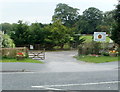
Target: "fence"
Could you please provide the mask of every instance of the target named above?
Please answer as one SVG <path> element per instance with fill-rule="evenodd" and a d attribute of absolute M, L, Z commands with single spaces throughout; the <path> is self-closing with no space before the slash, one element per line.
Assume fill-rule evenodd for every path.
<path fill-rule="evenodd" d="M 15 58 L 17 53 L 22 52 L 24 52 L 26 55 L 27 57 L 28 53 L 28 49 L 25 47 L 19 47 L 15 48 L 4 48 L 0 49 L 0 53 L 2 53 L 2 57 L 13 58 Z"/>

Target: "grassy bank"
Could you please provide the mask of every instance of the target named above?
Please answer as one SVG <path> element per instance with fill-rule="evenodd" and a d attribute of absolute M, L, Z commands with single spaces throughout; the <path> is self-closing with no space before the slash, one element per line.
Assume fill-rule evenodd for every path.
<path fill-rule="evenodd" d="M 76 58 L 81 61 L 89 62 L 96 63 L 102 63 L 109 62 L 118 61 L 118 57 L 104 56 L 98 56 L 100 57 L 92 56 L 77 56 L 74 58 Z"/>
<path fill-rule="evenodd" d="M 82 36 L 80 37 L 85 39 L 85 42 L 89 43 L 92 42 L 93 39 L 91 38 L 94 36 L 90 35 L 84 35 L 86 36 Z M 107 35 L 106 40 L 105 42 L 109 42 L 110 40 L 110 39 Z"/>
<path fill-rule="evenodd" d="M 37 60 L 29 59 L 31 58 L 26 58 L 22 60 L 12 59 L 14 58 L 7 59 L 9 58 L 4 58 L 0 60 L 0 62 L 19 62 L 32 63 L 44 63 L 42 62 Z"/>

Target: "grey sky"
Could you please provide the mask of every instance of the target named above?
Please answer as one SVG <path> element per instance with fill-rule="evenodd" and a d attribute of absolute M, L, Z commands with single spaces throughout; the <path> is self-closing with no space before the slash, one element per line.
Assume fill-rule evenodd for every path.
<path fill-rule="evenodd" d="M 0 9 L 1 13 L 0 15 L 2 18 L 0 21 L 0 23 L 6 22 L 13 23 L 17 23 L 18 20 L 23 20 L 24 22 L 26 21 L 31 23 L 33 22 L 50 23 L 52 18 L 52 16 L 54 13 L 54 9 L 55 9 L 57 4 L 60 3 L 65 3 L 72 7 L 80 9 L 79 13 L 82 14 L 82 12 L 86 9 L 90 7 L 95 7 L 99 9 L 104 12 L 107 11 L 109 11 L 115 9 L 115 5 L 117 4 L 117 0 L 1 0 L 0 3 Z"/>

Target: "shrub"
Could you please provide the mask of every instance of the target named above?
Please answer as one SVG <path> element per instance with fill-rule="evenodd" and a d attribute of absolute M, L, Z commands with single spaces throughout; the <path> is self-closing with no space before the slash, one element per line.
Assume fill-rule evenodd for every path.
<path fill-rule="evenodd" d="M 15 47 L 15 45 L 13 41 L 10 37 L 9 35 L 5 34 L 4 35 L 1 31 L 0 34 L 0 43 L 3 43 L 1 44 L 0 45 L 0 47 L 6 48 L 10 48 L 13 47 L 11 48 Z"/>
<path fill-rule="evenodd" d="M 100 54 L 101 46 L 102 45 L 98 42 L 93 42 L 89 43 L 85 43 L 78 46 L 78 55 L 83 55 L 94 54 L 98 54 L 96 55 Z"/>
<path fill-rule="evenodd" d="M 102 52 L 101 54 L 104 56 L 109 56 L 109 53 L 107 52 Z"/>
<path fill-rule="evenodd" d="M 91 49 L 93 50 L 88 54 L 92 53 L 90 54 L 100 54 L 101 47 L 101 43 L 99 42 L 97 42 L 93 41 L 90 46 L 90 50 Z"/>

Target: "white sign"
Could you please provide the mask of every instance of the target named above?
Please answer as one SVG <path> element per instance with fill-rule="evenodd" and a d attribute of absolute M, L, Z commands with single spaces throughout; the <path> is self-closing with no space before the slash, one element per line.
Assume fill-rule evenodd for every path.
<path fill-rule="evenodd" d="M 94 32 L 94 41 L 106 41 L 106 32 Z"/>
<path fill-rule="evenodd" d="M 33 45 L 30 45 L 30 49 L 33 49 Z"/>

